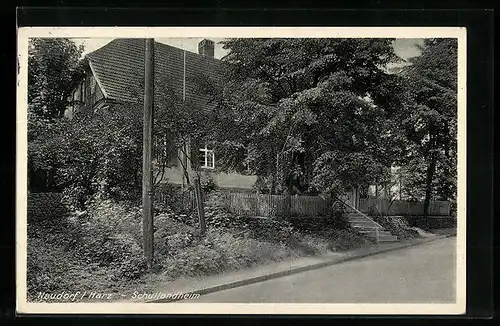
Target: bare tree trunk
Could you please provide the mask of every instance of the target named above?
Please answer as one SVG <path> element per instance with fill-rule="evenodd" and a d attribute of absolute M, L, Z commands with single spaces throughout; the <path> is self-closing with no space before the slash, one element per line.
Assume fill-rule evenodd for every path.
<path fill-rule="evenodd" d="M 187 142 L 186 140 L 183 145 L 183 151 L 184 155 L 182 157 L 181 164 L 183 172 L 183 174 L 182 187 L 185 188 L 189 185 L 189 179 L 187 169 L 188 161 L 187 154 L 189 152 Z"/>
<path fill-rule="evenodd" d="M 190 184 L 190 180 L 188 171 L 186 165 L 187 167 L 187 162 L 185 165 L 184 160 L 184 158 L 177 155 L 177 157 L 181 165 L 182 173 L 186 183 L 186 186 L 189 186 Z M 183 182 L 184 184 L 184 181 Z"/>
<path fill-rule="evenodd" d="M 399 195 L 399 199 L 401 202 L 402 198 L 402 179 L 401 179 L 402 177 L 400 173 L 398 180 L 399 184 L 399 190 L 398 188 Z"/>
<path fill-rule="evenodd" d="M 197 160 L 193 160 L 191 152 L 187 151 L 186 147 L 181 146 L 181 150 L 186 161 L 180 160 L 182 167 L 185 172 L 185 176 L 189 184 L 189 174 L 187 171 L 187 165 L 186 167 L 187 161 L 191 163 L 193 174 L 193 180 L 197 210 L 198 214 L 200 229 L 203 234 L 206 230 L 206 224 L 204 210 L 204 197 L 203 190 L 201 186 L 200 175 L 198 170 L 199 166 Z"/>
<path fill-rule="evenodd" d="M 427 169 L 426 178 L 426 187 L 424 203 L 424 210 L 423 214 L 426 225 L 429 227 L 429 220 L 428 222 L 429 210 L 430 202 L 432 194 L 432 184 L 434 176 L 437 161 L 437 157 L 435 152 L 434 151 L 431 155 L 431 160 L 429 165 Z"/>
<path fill-rule="evenodd" d="M 205 233 L 206 229 L 206 224 L 204 210 L 203 196 L 203 191 L 201 185 L 199 174 L 196 174 L 194 182 L 195 184 L 195 195 L 197 207 L 199 221 L 200 229 L 202 233 Z"/>

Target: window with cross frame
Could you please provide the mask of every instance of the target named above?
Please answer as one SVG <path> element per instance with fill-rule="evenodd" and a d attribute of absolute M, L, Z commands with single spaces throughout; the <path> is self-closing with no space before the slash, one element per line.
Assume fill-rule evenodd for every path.
<path fill-rule="evenodd" d="M 200 154 L 199 156 L 199 160 L 200 168 L 213 169 L 215 168 L 215 157 L 214 152 L 211 148 L 210 150 L 205 144 L 205 147 L 200 149 L 199 150 Z"/>

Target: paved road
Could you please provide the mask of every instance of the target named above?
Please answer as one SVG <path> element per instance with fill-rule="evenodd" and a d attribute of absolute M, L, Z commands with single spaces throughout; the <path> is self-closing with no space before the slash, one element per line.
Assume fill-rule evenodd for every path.
<path fill-rule="evenodd" d="M 455 303 L 455 277 L 456 237 L 437 240 L 415 247 L 394 251 L 302 273 L 205 295 L 194 301 L 203 302 L 236 303 L 345 303 Z"/>

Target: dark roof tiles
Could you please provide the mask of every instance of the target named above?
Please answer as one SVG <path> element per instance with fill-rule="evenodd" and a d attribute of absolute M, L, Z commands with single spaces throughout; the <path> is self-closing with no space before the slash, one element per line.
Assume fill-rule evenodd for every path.
<path fill-rule="evenodd" d="M 89 53 L 87 57 L 94 72 L 105 93 L 107 98 L 114 100 L 128 102 L 136 100 L 140 93 L 141 95 L 144 76 L 145 39 L 115 39 L 106 45 L 93 52 Z M 163 79 L 175 92 L 182 99 L 184 79 L 184 51 L 186 63 L 186 99 L 196 101 L 205 108 L 208 104 L 208 97 L 200 93 L 196 80 L 203 78 L 218 81 L 222 75 L 222 62 L 216 59 L 200 55 L 164 44 L 155 42 L 155 80 Z"/>

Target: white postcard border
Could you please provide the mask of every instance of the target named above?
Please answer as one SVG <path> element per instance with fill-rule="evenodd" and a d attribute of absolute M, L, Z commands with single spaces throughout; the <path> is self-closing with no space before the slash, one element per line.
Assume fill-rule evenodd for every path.
<path fill-rule="evenodd" d="M 351 315 L 366 314 L 430 315 L 441 314 L 464 314 L 466 306 L 466 108 L 466 29 L 462 27 L 19 27 L 18 32 L 18 60 L 16 138 L 16 274 L 17 313 L 30 314 L 81 314 L 85 313 L 102 314 L 289 314 L 347 314 Z M 458 38 L 458 110 L 457 227 L 456 304 L 296 304 L 273 303 L 269 304 L 233 303 L 93 303 L 37 303 L 27 302 L 26 292 L 27 288 L 26 268 L 27 256 L 26 246 L 27 224 L 27 89 L 28 71 L 27 67 L 28 39 L 34 37 L 101 38 L 144 38 L 148 37 L 175 38 L 215 37 L 220 38 L 245 37 L 318 38 L 324 37 L 337 38 Z"/>

